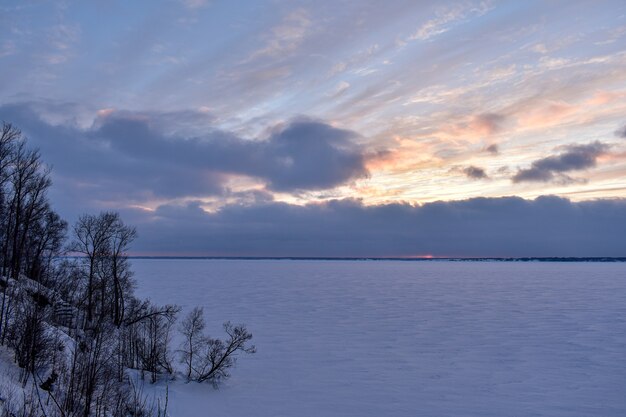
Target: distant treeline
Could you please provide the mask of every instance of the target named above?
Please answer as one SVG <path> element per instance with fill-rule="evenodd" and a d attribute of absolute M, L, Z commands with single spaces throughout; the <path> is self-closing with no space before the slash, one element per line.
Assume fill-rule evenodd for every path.
<path fill-rule="evenodd" d="M 626 262 L 626 257 L 517 257 L 484 257 L 466 258 L 444 257 L 421 258 L 401 257 L 264 257 L 242 256 L 238 257 L 214 256 L 128 256 L 129 259 L 161 259 L 165 260 L 169 259 L 190 260 L 275 260 L 308 261 L 396 261 L 419 262 L 440 262 L 444 261 L 449 262 Z M 61 258 L 75 258 L 70 255 Z"/>

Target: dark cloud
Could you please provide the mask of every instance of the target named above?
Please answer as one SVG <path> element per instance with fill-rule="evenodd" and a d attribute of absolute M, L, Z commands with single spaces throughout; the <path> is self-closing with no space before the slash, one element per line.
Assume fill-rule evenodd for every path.
<path fill-rule="evenodd" d="M 617 130 L 615 133 L 616 136 L 622 138 L 626 138 L 626 125 L 624 125 L 624 126 Z"/>
<path fill-rule="evenodd" d="M 524 182 L 547 182 L 555 180 L 562 180 L 571 181 L 571 179 L 563 173 L 594 167 L 599 156 L 607 152 L 610 145 L 597 141 L 584 145 L 570 145 L 565 147 L 564 151 L 558 155 L 544 158 L 534 161 L 529 169 L 520 169 L 511 180 L 515 183 Z"/>
<path fill-rule="evenodd" d="M 271 188 L 277 190 L 310 189 L 324 189 L 331 188 L 354 179 L 365 177 L 369 175 L 365 167 L 365 157 L 363 153 L 352 141 L 356 136 L 353 132 L 338 129 L 319 122 L 301 121 L 292 123 L 274 132 L 268 141 L 262 144 L 263 162 L 250 174 L 269 179 Z"/>
<path fill-rule="evenodd" d="M 478 167 L 474 166 L 469 166 L 463 169 L 463 173 L 469 178 L 474 179 L 484 179 L 488 178 L 488 176 L 483 168 Z"/>
<path fill-rule="evenodd" d="M 485 151 L 493 155 L 498 155 L 499 153 L 499 146 L 496 144 L 491 144 L 485 148 Z"/>
<path fill-rule="evenodd" d="M 227 206 L 216 212 L 209 213 L 202 210 L 198 202 L 182 206 L 163 205 L 154 212 L 133 211 L 124 213 L 124 217 L 138 226 L 140 237 L 134 248 L 137 253 L 162 254 L 236 256 L 280 256 L 361 257 L 430 255 L 451 256 L 626 256 L 626 199 L 578 202 L 547 195 L 531 201 L 516 197 L 494 198 L 478 198 L 460 201 L 437 202 L 416 206 L 405 204 L 366 206 L 356 200 L 340 200 L 302 206 L 273 202 Z"/>
<path fill-rule="evenodd" d="M 300 119 L 274 128 L 267 138 L 250 140 L 210 127 L 211 117 L 202 113 L 186 112 L 159 114 L 152 113 L 106 112 L 88 129 L 82 129 L 70 124 L 53 124 L 42 119 L 28 104 L 0 106 L 0 118 L 12 122 L 27 134 L 32 144 L 41 149 L 46 161 L 53 164 L 56 177 L 69 182 L 80 183 L 83 191 L 97 194 L 99 199 L 141 200 L 146 198 L 200 196 L 224 193 L 224 180 L 230 174 L 251 176 L 265 182 L 268 189 L 284 191 L 328 189 L 368 175 L 364 152 L 354 141 L 358 135 L 353 132 L 336 128 L 318 121 Z M 190 136 L 191 128 L 186 126 L 202 126 L 202 134 Z"/>

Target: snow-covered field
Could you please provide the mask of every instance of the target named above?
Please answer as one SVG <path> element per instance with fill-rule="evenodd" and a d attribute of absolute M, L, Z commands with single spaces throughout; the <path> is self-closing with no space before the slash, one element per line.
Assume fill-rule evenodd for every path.
<path fill-rule="evenodd" d="M 273 416 L 402 416 L 507 417 L 511 416 L 626 417 L 626 263 L 486 263 L 355 261 L 132 260 L 139 286 L 138 293 L 160 303 L 176 303 L 186 308 L 204 306 L 209 330 L 219 335 L 222 320 L 247 323 L 259 353 L 241 357 L 231 379 L 218 391 L 208 385 L 175 383 L 170 386 L 170 414 L 177 417 L 208 416 L 254 417 Z"/>

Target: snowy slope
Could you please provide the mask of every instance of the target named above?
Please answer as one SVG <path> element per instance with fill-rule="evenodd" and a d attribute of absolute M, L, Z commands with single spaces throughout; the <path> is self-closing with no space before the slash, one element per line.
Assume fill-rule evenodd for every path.
<path fill-rule="evenodd" d="M 626 417 L 626 264 L 391 262 L 250 261 L 206 260 L 133 260 L 139 286 L 137 295 L 149 297 L 159 303 L 177 303 L 188 309 L 195 305 L 204 306 L 210 330 L 219 335 L 221 321 L 245 322 L 252 332 L 259 353 L 241 358 L 231 380 L 219 392 L 206 385 L 176 383 L 170 385 L 170 414 L 177 417 L 206 415 L 239 417 L 258 416 L 466 416 L 499 417 L 513 416 Z"/>

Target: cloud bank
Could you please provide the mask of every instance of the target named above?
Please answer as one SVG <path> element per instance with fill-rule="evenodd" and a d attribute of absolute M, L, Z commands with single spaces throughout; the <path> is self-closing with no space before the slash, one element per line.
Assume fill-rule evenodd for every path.
<path fill-rule="evenodd" d="M 516 197 L 480 198 L 458 201 L 438 202 L 415 206 L 407 204 L 392 204 L 367 206 L 356 200 L 337 200 L 324 203 L 301 206 L 269 201 L 246 205 L 229 205 L 214 213 L 205 212 L 197 202 L 179 206 L 165 205 L 150 213 L 135 211 L 125 213 L 139 228 L 140 238 L 135 247 L 138 254 L 171 254 L 173 250 L 182 255 L 245 256 L 383 257 L 388 256 L 458 256 L 471 257 L 494 256 L 626 256 L 626 203 L 626 199 L 576 202 L 553 196 L 544 196 L 531 201 Z"/>
<path fill-rule="evenodd" d="M 0 118 L 12 121 L 28 135 L 31 144 L 40 148 L 45 161 L 53 164 L 54 185 L 51 198 L 61 214 L 71 221 L 81 212 L 108 209 L 120 210 L 126 222 L 137 226 L 140 234 L 134 250 L 136 254 L 226 256 L 302 256 L 335 257 L 456 256 L 466 257 L 501 256 L 626 256 L 626 199 L 573 202 L 552 195 L 528 201 L 518 197 L 481 198 L 414 205 L 403 203 L 367 205 L 364 201 L 346 198 L 300 205 L 276 201 L 278 191 L 293 195 L 302 192 L 331 189 L 369 175 L 366 166 L 368 154 L 359 143 L 359 134 L 310 119 L 296 119 L 269 129 L 261 138 L 247 139 L 230 132 L 214 128 L 214 118 L 202 112 L 144 113 L 106 110 L 87 128 L 74 123 L 52 121 L 50 115 L 34 111 L 31 104 L 0 105 Z M 609 145 L 600 141 L 582 145 L 569 145 L 556 155 L 540 159 L 515 174 L 514 181 L 553 181 L 563 178 L 566 173 L 595 166 L 598 157 L 607 152 Z M 231 176 L 250 178 L 263 186 L 238 190 L 228 189 Z M 488 178 L 484 168 L 468 165 L 461 171 L 472 180 Z M 212 196 L 221 203 L 214 207 L 202 198 Z M 143 207 L 144 201 L 152 201 L 152 208 Z"/>
<path fill-rule="evenodd" d="M 319 190 L 332 188 L 369 175 L 365 166 L 366 158 L 364 151 L 355 141 L 358 137 L 356 133 L 331 126 L 322 122 L 306 119 L 299 119 L 274 127 L 264 139 L 246 139 L 229 132 L 207 126 L 202 133 L 192 136 L 181 134 L 174 122 L 185 125 L 185 120 L 207 117 L 210 124 L 210 117 L 199 113 L 159 114 L 103 111 L 90 129 L 83 129 L 67 124 L 56 125 L 43 120 L 26 103 L 0 106 L 0 117 L 22 128 L 29 137 L 31 144 L 41 149 L 46 161 L 55 166 L 55 174 L 64 177 L 79 179 L 86 193 L 92 187 L 104 199 L 140 193 L 144 198 L 175 197 L 217 195 L 223 192 L 224 182 L 228 176 L 247 176 L 263 182 L 268 190 L 279 191 Z"/>

